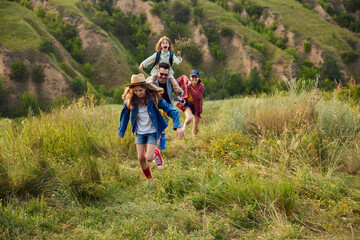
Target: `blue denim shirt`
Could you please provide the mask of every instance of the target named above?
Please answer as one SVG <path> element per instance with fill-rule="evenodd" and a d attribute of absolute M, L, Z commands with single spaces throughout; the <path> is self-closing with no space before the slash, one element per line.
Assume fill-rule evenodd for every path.
<path fill-rule="evenodd" d="M 167 88 L 167 92 L 170 100 L 171 102 L 171 106 L 175 108 L 174 101 L 173 97 L 172 96 L 173 91 L 175 93 L 173 89 L 172 84 L 167 80 L 166 84 Z M 159 83 L 157 78 L 153 83 L 157 86 L 159 86 Z M 151 77 L 149 77 L 145 80 L 148 82 L 149 81 Z M 181 96 L 183 94 L 182 92 Z M 176 83 L 178 84 L 177 81 Z"/>
<path fill-rule="evenodd" d="M 132 111 L 129 110 L 125 101 L 120 117 L 120 125 L 118 128 L 118 134 L 122 137 L 124 137 L 127 126 L 130 119 L 131 124 L 131 128 L 133 135 L 136 131 L 136 119 L 138 111 L 138 107 L 139 106 L 135 105 Z M 166 121 L 154 104 L 154 98 L 150 96 L 147 106 L 147 110 L 150 118 L 157 131 L 157 139 L 160 139 L 161 133 L 165 130 L 168 125 Z M 167 114 L 169 116 L 173 119 L 173 129 L 181 128 L 179 116 L 179 112 L 175 108 L 170 105 L 163 99 L 158 101 L 158 108 L 163 109 Z"/>

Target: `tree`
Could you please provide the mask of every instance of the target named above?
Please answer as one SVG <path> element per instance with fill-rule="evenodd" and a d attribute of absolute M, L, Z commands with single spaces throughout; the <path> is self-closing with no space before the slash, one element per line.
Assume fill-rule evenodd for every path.
<path fill-rule="evenodd" d="M 248 76 L 247 87 L 248 93 L 257 93 L 261 91 L 261 84 L 262 80 L 258 70 L 257 67 L 254 67 L 251 71 L 249 77 Z"/>
<path fill-rule="evenodd" d="M 337 79 L 335 80 L 340 80 L 341 78 L 341 74 L 340 69 L 335 58 L 332 56 L 328 54 L 326 55 L 325 55 L 323 64 L 320 70 L 321 81 L 322 80 L 327 78 L 331 80 Z"/>
<path fill-rule="evenodd" d="M 225 83 L 225 88 L 227 91 L 231 96 L 244 93 L 245 88 L 244 83 L 242 77 L 240 73 L 231 73 L 229 77 Z"/>

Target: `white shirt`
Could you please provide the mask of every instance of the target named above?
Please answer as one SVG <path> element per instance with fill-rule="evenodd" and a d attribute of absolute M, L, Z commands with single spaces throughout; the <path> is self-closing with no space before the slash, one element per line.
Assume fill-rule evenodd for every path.
<path fill-rule="evenodd" d="M 157 75 L 158 65 L 161 63 L 166 63 L 170 65 L 170 51 L 169 51 L 165 54 L 162 50 L 161 52 L 159 61 L 156 66 L 155 65 L 151 72 L 151 76 L 155 76 Z M 145 68 L 154 63 L 156 59 L 157 52 L 155 52 L 155 53 L 146 59 L 141 63 Z M 179 59 L 174 52 L 173 59 L 173 64 L 179 64 L 182 62 L 182 58 L 180 57 Z M 169 74 L 173 76 L 174 72 L 171 66 L 170 67 Z"/>
<path fill-rule="evenodd" d="M 141 134 L 145 134 L 156 133 L 157 131 L 150 118 L 147 110 L 147 106 L 146 105 L 144 106 L 138 106 L 138 111 L 136 123 L 136 133 Z"/>

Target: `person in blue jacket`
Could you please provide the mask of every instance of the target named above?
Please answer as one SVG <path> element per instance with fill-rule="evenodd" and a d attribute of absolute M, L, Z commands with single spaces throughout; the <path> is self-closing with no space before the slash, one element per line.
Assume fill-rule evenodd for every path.
<path fill-rule="evenodd" d="M 123 140 L 126 131 L 129 119 L 131 123 L 131 130 L 133 134 L 136 134 L 136 147 L 138 155 L 138 160 L 143 172 L 147 179 L 151 180 L 152 178 L 148 162 L 152 162 L 154 158 L 158 168 L 162 168 L 164 165 L 163 159 L 158 148 L 156 148 L 157 142 L 161 135 L 168 125 L 166 121 L 160 112 L 161 110 L 167 113 L 167 115 L 173 119 L 173 129 L 177 131 L 177 135 L 181 140 L 184 136 L 184 133 L 181 127 L 179 116 L 179 112 L 162 98 L 163 89 L 156 86 L 152 83 L 147 83 L 144 75 L 142 73 L 131 76 L 131 84 L 126 85 L 122 98 L 124 99 L 124 103 L 120 117 L 120 125 L 118 128 L 118 133 Z"/>

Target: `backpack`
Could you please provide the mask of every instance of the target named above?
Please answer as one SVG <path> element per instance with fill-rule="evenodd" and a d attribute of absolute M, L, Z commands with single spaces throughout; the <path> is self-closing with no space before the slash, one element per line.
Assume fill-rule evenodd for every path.
<path fill-rule="evenodd" d="M 152 66 L 151 70 L 156 66 L 160 59 L 161 51 L 157 51 L 156 58 L 153 66 Z M 171 68 L 173 64 L 173 59 L 174 53 L 170 51 L 170 57 L 169 59 L 170 65 Z"/>
<path fill-rule="evenodd" d="M 157 109 L 160 113 L 165 119 L 167 122 L 169 119 L 169 117 L 168 117 L 166 112 L 161 109 L 158 108 L 158 98 L 155 96 L 154 104 Z"/>

